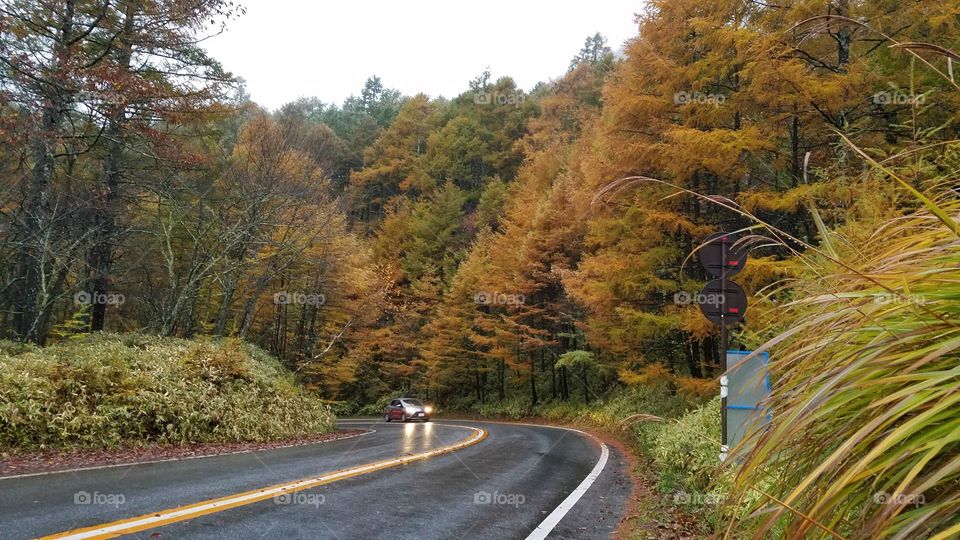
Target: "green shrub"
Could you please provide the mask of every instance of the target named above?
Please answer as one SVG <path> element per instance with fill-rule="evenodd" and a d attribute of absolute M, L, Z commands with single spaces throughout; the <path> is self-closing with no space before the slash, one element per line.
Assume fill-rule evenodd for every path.
<path fill-rule="evenodd" d="M 703 400 L 691 401 L 677 395 L 665 386 L 634 385 L 616 389 L 588 403 L 576 398 L 565 401 L 554 399 L 543 400 L 535 407 L 531 406 L 529 397 L 524 394 L 514 394 L 501 401 L 494 398 L 481 403 L 472 396 L 446 402 L 444 406 L 445 411 L 464 412 L 485 416 L 517 419 L 534 416 L 550 420 L 589 424 L 607 428 L 615 427 L 620 421 L 631 415 L 640 413 L 669 418 L 679 417 L 693 406 L 700 404 Z"/>
<path fill-rule="evenodd" d="M 14 449 L 75 446 L 101 447 L 130 443 L 178 443 L 251 440 L 257 441 L 327 432 L 333 429 L 334 417 L 323 401 L 305 394 L 290 373 L 261 350 L 237 340 L 193 341 L 137 335 L 93 335 L 45 348 L 0 347 L 0 447 Z"/>
<path fill-rule="evenodd" d="M 324 401 L 329 406 L 332 413 L 337 417 L 347 417 L 352 415 L 356 409 L 356 404 L 348 401 Z"/>
<path fill-rule="evenodd" d="M 20 342 L 4 339 L 0 339 L 0 355 L 17 355 L 37 349 L 36 344 Z"/>
<path fill-rule="evenodd" d="M 378 416 L 382 415 L 384 410 L 391 398 L 385 397 L 372 403 L 361 406 L 355 409 L 355 415 L 360 416 Z"/>
<path fill-rule="evenodd" d="M 483 404 L 476 404 L 475 412 L 483 416 L 490 416 L 505 417 L 511 419 L 519 419 L 531 416 L 535 414 L 534 410 L 531 406 L 529 398 L 517 395 L 509 397 L 501 401 L 488 401 Z"/>
<path fill-rule="evenodd" d="M 665 424 L 654 434 L 650 454 L 661 469 L 661 473 L 667 490 L 676 489 L 703 493 L 711 484 L 715 478 L 719 463 L 719 454 L 721 435 L 720 410 L 720 399 L 717 397 L 693 411 Z"/>

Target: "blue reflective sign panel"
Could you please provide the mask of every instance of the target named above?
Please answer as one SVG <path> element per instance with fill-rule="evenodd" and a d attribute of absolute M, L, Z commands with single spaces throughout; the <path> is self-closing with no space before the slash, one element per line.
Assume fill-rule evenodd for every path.
<path fill-rule="evenodd" d="M 752 351 L 727 351 L 728 381 L 726 410 L 729 448 L 734 448 L 750 432 L 760 429 L 769 422 L 769 411 L 760 405 L 770 396 L 770 383 L 768 367 L 769 354 L 764 352 L 749 358 Z"/>

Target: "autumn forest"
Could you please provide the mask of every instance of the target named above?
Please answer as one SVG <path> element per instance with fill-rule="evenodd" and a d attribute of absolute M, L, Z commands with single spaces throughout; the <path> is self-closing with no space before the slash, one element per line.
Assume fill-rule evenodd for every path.
<path fill-rule="evenodd" d="M 698 292 L 706 276 L 686 258 L 709 232 L 750 227 L 750 221 L 714 201 L 677 190 L 720 197 L 806 242 L 816 243 L 816 219 L 830 225 L 894 210 L 895 193 L 856 179 L 864 166 L 846 143 L 888 155 L 910 141 L 952 137 L 956 97 L 942 92 L 945 58 L 926 59 L 884 40 L 955 42 L 956 7 L 947 2 L 800 2 L 789 8 L 750 2 L 653 2 L 638 19 L 640 35 L 616 55 L 600 34 L 588 38 L 565 74 L 524 91 L 509 78 L 480 74 L 452 99 L 400 95 L 375 76 L 341 106 L 304 98 L 271 112 L 249 102 L 238 79 L 223 70 L 195 41 L 212 19 L 228 24 L 239 8 L 221 1 L 105 5 L 82 1 L 61 3 L 12 2 L 3 12 L 2 175 L 0 326 L 7 337 L 39 343 L 102 330 L 184 336 L 238 336 L 258 343 L 288 363 L 331 398 L 370 402 L 394 391 L 412 391 L 442 401 L 466 397 L 482 401 L 522 392 L 532 401 L 597 394 L 617 380 L 631 381 L 645 365 L 662 364 L 694 392 L 717 372 L 717 335 L 695 307 L 676 302 L 677 292 Z M 756 250 L 743 282 L 754 293 L 791 273 L 785 250 Z M 871 29 L 842 22 L 869 18 Z"/>
<path fill-rule="evenodd" d="M 694 192 L 725 200 L 807 242 L 816 243 L 816 218 L 831 225 L 892 210 L 893 193 L 856 179 L 863 167 L 846 142 L 884 154 L 921 139 L 951 137 L 956 97 L 939 92 L 945 58 L 926 59 L 889 46 L 882 33 L 904 41 L 924 41 L 936 30 L 946 44 L 955 39 L 956 6 L 934 2 L 800 2 L 789 8 L 750 2 L 653 2 L 638 20 L 641 34 L 616 56 L 601 34 L 589 37 L 565 74 L 524 91 L 510 78 L 481 73 L 453 99 L 401 95 L 374 76 L 342 106 L 305 98 L 270 112 L 249 101 L 238 81 L 195 43 L 211 17 L 227 22 L 239 13 L 230 3 L 208 0 L 195 5 L 69 2 L 52 12 L 37 3 L 15 2 L 3 12 L 2 178 L 0 326 L 7 338 L 42 343 L 100 330 L 183 336 L 238 336 L 263 345 L 332 398 L 367 403 L 394 391 L 409 391 L 443 401 L 467 398 L 484 401 L 522 392 L 532 401 L 598 394 L 616 381 L 630 382 L 645 365 L 662 364 L 693 392 L 708 392 L 717 369 L 717 333 L 693 305 L 674 302 L 678 292 L 698 292 L 706 275 L 686 258 L 711 231 L 749 228 L 749 220 Z M 789 275 L 787 251 L 759 248 L 743 278 L 751 293 Z M 871 21 L 871 29 L 818 17 Z M 648 177 L 612 187 L 619 179 Z"/>
<path fill-rule="evenodd" d="M 202 44 L 245 12 L 229 0 L 5 0 L 0 3 L 0 340 L 0 355 L 115 335 L 202 343 L 252 343 L 279 361 L 305 390 L 340 414 L 380 414 L 387 398 L 414 395 L 449 411 L 493 411 L 521 417 L 549 404 L 572 408 L 618 399 L 633 405 L 603 420 L 609 424 L 630 413 L 682 416 L 717 431 L 721 337 L 694 300 L 709 278 L 696 260 L 696 249 L 715 231 L 737 231 L 751 254 L 737 280 L 749 297 L 749 312 L 731 331 L 730 349 L 771 351 L 776 416 L 724 489 L 741 497 L 721 515 L 756 509 L 754 533 L 858 531 L 909 538 L 920 527 L 957 532 L 956 466 L 957 284 L 958 151 L 960 4 L 951 1 L 853 0 L 652 0 L 637 5 L 636 36 L 621 46 L 598 34 L 571 38 L 569 69 L 526 89 L 507 74 L 477 73 L 456 96 L 405 95 L 374 74 L 342 104 L 305 97 L 270 111 L 251 100 L 241 74 L 228 73 Z M 671 437 L 694 439 L 713 468 L 716 444 L 698 431 L 650 436 L 657 458 L 678 468 L 670 482 L 705 491 L 722 478 L 689 465 L 691 452 Z M 912 485 L 936 505 L 862 510 L 880 482 L 892 491 Z M 18 426 L 22 411 L 0 398 L 0 425 Z"/>

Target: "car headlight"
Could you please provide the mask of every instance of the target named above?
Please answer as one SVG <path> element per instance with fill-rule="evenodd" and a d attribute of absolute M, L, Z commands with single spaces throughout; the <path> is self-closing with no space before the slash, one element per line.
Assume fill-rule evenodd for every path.
<path fill-rule="evenodd" d="M 430 414 L 433 412 L 433 408 L 430 406 L 426 406 L 424 410 L 425 410 L 425 413 Z"/>
<path fill-rule="evenodd" d="M 412 407 L 409 407 L 405 408 L 406 413 L 411 415 L 415 413 L 416 411 L 416 409 Z"/>

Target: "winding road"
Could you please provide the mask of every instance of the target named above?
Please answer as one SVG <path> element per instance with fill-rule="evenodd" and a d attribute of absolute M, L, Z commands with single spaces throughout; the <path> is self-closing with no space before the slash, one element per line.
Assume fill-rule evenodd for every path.
<path fill-rule="evenodd" d="M 609 538 L 624 516 L 631 489 L 626 460 L 618 451 L 577 430 L 534 425 L 450 420 L 401 424 L 370 420 L 339 420 L 340 428 L 369 430 L 361 436 L 323 443 L 237 454 L 0 479 L 0 538 L 103 538 L 129 534 L 131 538 L 330 538 L 334 539 L 405 538 Z"/>

